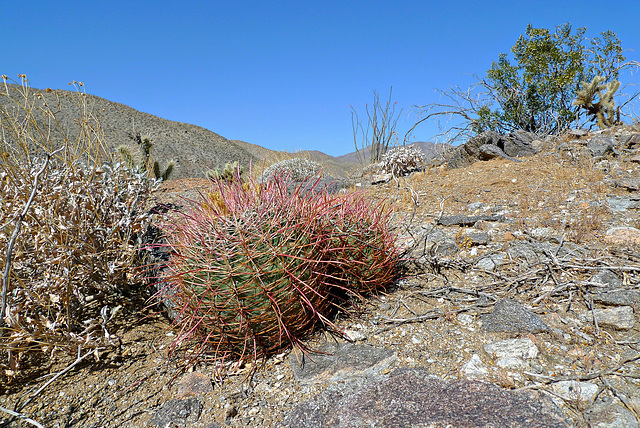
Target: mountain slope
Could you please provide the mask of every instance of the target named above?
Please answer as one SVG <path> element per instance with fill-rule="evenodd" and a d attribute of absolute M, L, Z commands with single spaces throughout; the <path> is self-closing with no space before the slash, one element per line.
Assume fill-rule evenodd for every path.
<path fill-rule="evenodd" d="M 56 118 L 65 132 L 73 136 L 78 133 L 78 126 L 75 120 L 79 118 L 81 107 L 78 102 L 81 98 L 85 98 L 87 106 L 99 120 L 104 136 L 104 141 L 110 150 L 114 150 L 118 146 L 124 144 L 134 147 L 135 145 L 129 136 L 134 131 L 149 135 L 154 145 L 151 154 L 163 164 L 167 161 L 174 160 L 176 164 L 172 178 L 191 177 L 204 177 L 204 173 L 210 169 L 223 167 L 228 162 L 239 161 L 241 165 L 247 166 L 252 158 L 254 164 L 263 160 L 256 157 L 257 152 L 250 151 L 241 144 L 229 140 L 213 132 L 199 126 L 163 119 L 153 115 L 141 112 L 122 104 L 91 95 L 81 95 L 77 92 L 62 90 L 56 90 L 52 92 L 36 89 L 29 89 L 30 96 L 41 94 L 42 98 L 56 113 Z M 9 92 L 14 100 L 19 102 L 24 97 L 19 93 L 22 87 L 15 85 L 8 85 Z M 5 96 L 0 96 L 0 107 L 12 108 L 11 101 Z"/>

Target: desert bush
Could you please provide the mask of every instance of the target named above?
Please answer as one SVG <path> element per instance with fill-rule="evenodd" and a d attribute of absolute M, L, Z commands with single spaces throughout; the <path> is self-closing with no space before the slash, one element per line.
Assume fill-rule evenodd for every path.
<path fill-rule="evenodd" d="M 580 28 L 573 32 L 569 23 L 556 27 L 553 31 L 528 25 L 524 34 L 520 36 L 511 50 L 511 55 L 503 53 L 494 61 L 484 77 L 476 77 L 476 82 L 466 89 L 455 87 L 439 92 L 449 101 L 420 107 L 423 117 L 418 123 L 443 116 L 453 120 L 454 125 L 445 132 L 450 141 L 465 140 L 488 129 L 504 134 L 517 130 L 524 130 L 538 134 L 557 134 L 572 126 L 581 126 L 584 112 L 573 103 L 584 82 L 591 82 L 594 77 L 601 76 L 603 84 L 617 81 L 621 71 L 638 67 L 638 62 L 626 62 L 621 43 L 614 32 L 606 31 L 591 39 L 585 38 L 586 28 Z M 637 93 L 628 97 L 626 104 L 636 97 Z M 587 120 L 597 120 L 594 115 Z"/>
<path fill-rule="evenodd" d="M 293 158 L 278 162 L 266 168 L 262 175 L 262 181 L 268 181 L 275 177 L 286 175 L 293 181 L 304 181 L 314 176 L 320 172 L 322 168 L 320 164 L 314 161 L 302 158 Z"/>
<path fill-rule="evenodd" d="M 217 181 L 216 201 L 209 196 L 163 225 L 172 256 L 160 281 L 167 286 L 155 297 L 170 300 L 178 315 L 174 324 L 178 331 L 173 351 L 185 344 L 185 361 L 192 362 L 200 358 L 221 361 L 232 359 L 255 361 L 291 346 L 305 347 L 301 340 L 319 326 L 332 328 L 331 314 L 338 310 L 354 313 L 354 299 L 363 297 L 366 293 L 387 287 L 395 277 L 398 254 L 389 220 L 389 211 L 379 204 L 374 205 L 358 194 L 335 196 L 324 191 L 308 192 L 308 186 L 299 183 L 291 192 L 291 181 L 279 176 L 267 182 L 250 179 L 244 183 Z"/>
<path fill-rule="evenodd" d="M 8 107 L 0 109 L 2 136 L 0 140 L 0 259 L 2 265 L 8 268 L 9 275 L 3 278 L 3 312 L 5 316 L 0 322 L 0 367 L 10 376 L 15 375 L 26 357 L 35 353 L 53 355 L 60 351 L 75 355 L 82 349 L 96 350 L 109 346 L 113 339 L 106 324 L 118 310 L 118 303 L 107 303 L 108 298 L 131 282 L 135 262 L 136 236 L 140 236 L 148 221 L 143 208 L 155 182 L 142 174 L 135 175 L 122 164 L 114 163 L 104 148 L 98 120 L 91 112 L 82 92 L 75 94 L 74 101 L 83 107 L 75 136 L 55 121 L 55 108 L 46 104 L 38 93 L 30 90 L 25 76 L 21 76 L 21 85 L 16 90 L 6 84 L 0 95 L 9 99 Z M 12 263 L 7 263 L 9 241 L 14 232 L 18 215 L 28 207 L 12 251 Z M 33 189 L 36 171 L 42 170 L 31 205 L 27 202 Z M 43 169 L 43 159 L 53 154 L 47 167 Z"/>
<path fill-rule="evenodd" d="M 423 151 L 418 147 L 412 145 L 408 146 L 399 146 L 392 149 L 385 153 L 378 165 L 379 169 L 387 173 L 391 173 L 395 176 L 403 176 L 422 167 L 425 157 Z"/>

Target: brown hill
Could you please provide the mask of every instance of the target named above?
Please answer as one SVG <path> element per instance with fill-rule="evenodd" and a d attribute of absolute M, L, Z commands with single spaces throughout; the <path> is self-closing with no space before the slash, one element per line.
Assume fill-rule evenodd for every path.
<path fill-rule="evenodd" d="M 200 126 L 168 120 L 136 110 L 123 104 L 92 95 L 82 95 L 89 110 L 97 117 L 104 135 L 104 141 L 111 151 L 123 143 L 134 148 L 135 144 L 129 136 L 133 131 L 149 135 L 154 143 L 152 155 L 162 163 L 174 159 L 176 166 L 171 178 L 204 177 L 207 170 L 224 167 L 226 163 L 238 161 L 244 168 L 248 168 L 250 161 L 258 170 L 276 161 L 292 157 L 302 157 L 314 160 L 322 164 L 330 175 L 336 178 L 344 178 L 353 165 L 317 151 L 309 151 L 294 153 L 286 153 L 270 150 L 260 146 L 237 140 L 229 140 L 222 136 Z M 58 89 L 53 91 L 30 88 L 29 93 L 30 98 L 39 93 L 43 99 L 56 113 L 56 118 L 63 130 L 70 135 L 77 135 L 78 125 L 76 121 L 80 116 L 82 105 L 78 102 L 81 97 L 78 92 Z M 12 99 L 19 102 L 24 97 L 21 86 L 7 84 Z M 0 96 L 0 108 L 11 108 L 11 100 L 5 96 Z"/>

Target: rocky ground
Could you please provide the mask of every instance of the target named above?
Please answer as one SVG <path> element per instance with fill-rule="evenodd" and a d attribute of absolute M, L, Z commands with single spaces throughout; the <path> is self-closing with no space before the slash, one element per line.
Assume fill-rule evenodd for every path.
<path fill-rule="evenodd" d="M 353 186 L 394 201 L 399 235 L 398 244 L 411 250 L 396 287 L 363 303 L 363 315 L 336 321 L 349 340 L 319 331 L 308 344 L 322 353 L 306 355 L 291 350 L 271 358 L 251 376 L 252 366 L 232 367 L 225 378 L 218 378 L 215 366 L 199 365 L 187 374 L 181 373 L 169 353 L 173 336 L 168 320 L 132 302 L 125 307 L 112 332 L 120 337 L 120 348 L 98 355 L 78 355 L 78 359 L 43 361 L 27 376 L 3 386 L 0 405 L 35 421 L 12 420 L 11 426 L 81 427 L 276 427 L 352 427 L 356 426 L 471 427 L 505 426 L 520 427 L 640 427 L 640 325 L 637 321 L 640 308 L 640 129 L 625 127 L 597 135 L 580 133 L 538 141 L 541 153 L 515 161 L 499 157 L 457 169 L 437 167 L 371 187 L 364 177 Z"/>

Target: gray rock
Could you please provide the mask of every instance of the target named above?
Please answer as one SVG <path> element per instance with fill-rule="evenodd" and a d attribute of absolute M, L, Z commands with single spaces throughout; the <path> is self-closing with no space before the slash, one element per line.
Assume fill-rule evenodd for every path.
<path fill-rule="evenodd" d="M 524 359 L 534 359 L 538 354 L 538 349 L 531 339 L 525 338 L 519 339 L 509 339 L 497 341 L 484 345 L 485 352 L 494 358 L 498 359 L 508 357 L 514 357 Z"/>
<path fill-rule="evenodd" d="M 588 131 L 583 129 L 572 129 L 568 131 L 568 133 L 569 135 L 577 137 L 581 137 L 587 135 L 588 133 Z"/>
<path fill-rule="evenodd" d="M 479 160 L 480 158 L 480 147 L 486 144 L 497 146 L 501 136 L 496 131 L 486 131 L 470 139 L 464 144 L 456 148 L 453 152 L 447 164 L 449 168 L 460 168 L 465 167 Z"/>
<path fill-rule="evenodd" d="M 469 361 L 461 367 L 461 373 L 465 375 L 466 378 L 471 379 L 484 379 L 488 373 L 488 369 L 477 354 L 473 354 Z"/>
<path fill-rule="evenodd" d="M 356 378 L 376 378 L 380 372 L 392 364 L 397 358 L 396 352 L 388 349 L 376 348 L 368 345 L 345 343 L 340 344 L 332 343 L 326 343 L 309 355 L 300 354 L 296 355 L 292 353 L 290 357 L 290 362 L 296 379 L 303 384 L 308 384 L 318 382 L 341 381 Z"/>
<path fill-rule="evenodd" d="M 475 202 L 467 205 L 467 210 L 470 211 L 475 211 L 484 207 L 484 203 L 482 202 Z"/>
<path fill-rule="evenodd" d="M 489 241 L 489 237 L 488 233 L 484 232 L 473 232 L 475 233 L 470 233 L 466 235 L 471 241 L 472 246 L 473 245 L 487 245 Z"/>
<path fill-rule="evenodd" d="M 616 152 L 615 148 L 617 144 L 616 140 L 612 137 L 602 136 L 597 136 L 588 140 L 587 147 L 595 157 L 604 156 L 608 154 L 615 154 Z"/>
<path fill-rule="evenodd" d="M 476 268 L 483 269 L 488 271 L 492 271 L 494 270 L 504 263 L 505 255 L 499 253 L 497 254 L 493 254 L 489 256 L 479 259 L 476 263 Z"/>
<path fill-rule="evenodd" d="M 479 147 L 479 159 L 484 161 L 500 157 L 511 161 L 518 162 L 522 161 L 506 154 L 502 149 L 495 145 L 486 144 Z"/>
<path fill-rule="evenodd" d="M 477 135 L 470 139 L 464 144 L 456 148 L 449 159 L 448 164 L 448 168 L 460 168 L 465 167 L 479 160 L 488 160 L 497 157 L 502 157 L 514 161 L 518 161 L 516 157 L 527 156 L 538 153 L 533 143 L 536 139 L 535 135 L 524 131 L 516 131 L 504 136 L 499 135 L 496 131 L 486 131 Z"/>
<path fill-rule="evenodd" d="M 366 384 L 359 388 L 343 393 L 332 390 L 304 403 L 285 418 L 284 426 L 300 428 L 333 427 L 424 427 L 431 426 L 482 427 L 570 427 L 569 423 L 560 416 L 557 408 L 545 397 L 535 393 L 522 391 L 518 392 L 505 391 L 493 385 L 474 381 L 462 380 L 445 381 L 435 378 L 422 369 L 398 369 L 386 380 Z"/>
<path fill-rule="evenodd" d="M 486 314 L 482 314 L 479 316 L 483 329 L 490 332 L 525 332 L 536 333 L 544 331 L 549 331 L 549 327 L 535 314 L 517 302 L 509 299 L 501 299 L 496 302 L 493 312 Z"/>
<path fill-rule="evenodd" d="M 198 420 L 202 411 L 203 405 L 201 401 L 197 398 L 190 398 L 186 399 L 174 399 L 167 402 L 160 407 L 154 414 L 149 422 L 151 424 L 157 427 L 164 428 L 173 424 L 183 426 L 188 422 L 192 423 Z"/>
<path fill-rule="evenodd" d="M 598 393 L 599 387 L 597 384 L 589 382 L 581 382 L 573 380 L 568 381 L 562 381 L 554 382 L 551 387 L 554 393 L 558 395 L 563 399 L 567 401 L 581 403 L 585 405 L 591 403 Z"/>
<path fill-rule="evenodd" d="M 620 400 L 617 399 L 606 402 L 600 402 L 596 403 L 584 413 L 591 428 L 636 428 L 640 427 L 638 421 L 632 412 L 623 406 Z"/>
<path fill-rule="evenodd" d="M 617 274 L 607 269 L 603 269 L 593 276 L 590 283 L 601 284 L 603 288 L 598 288 L 596 293 L 593 297 L 594 302 L 610 305 L 619 306 L 633 306 L 640 303 L 640 290 L 634 290 L 626 289 L 622 281 Z"/>
<path fill-rule="evenodd" d="M 547 262 L 554 256 L 559 258 L 580 256 L 586 252 L 585 248 L 569 242 L 564 242 L 561 247 L 550 242 L 526 241 L 519 241 L 511 241 L 509 245 L 508 254 L 511 259 L 525 259 L 529 265 Z"/>
<path fill-rule="evenodd" d="M 534 155 L 538 151 L 534 148 L 533 143 L 536 139 L 535 135 L 529 132 L 520 130 L 509 133 L 503 140 L 503 150 L 506 155 L 513 158 Z"/>
<path fill-rule="evenodd" d="M 601 284 L 606 287 L 610 289 L 616 289 L 622 287 L 623 284 L 621 279 L 619 278 L 617 274 L 608 269 L 601 270 L 592 277 L 591 282 Z"/>
<path fill-rule="evenodd" d="M 444 216 L 438 219 L 437 224 L 447 226 L 455 225 L 464 226 L 472 226 L 479 221 L 487 221 L 502 222 L 506 220 L 504 215 L 495 215 L 480 215 L 468 216 L 460 215 L 448 216 Z"/>
<path fill-rule="evenodd" d="M 615 186 L 625 188 L 630 191 L 635 191 L 640 190 L 640 180 L 634 179 L 617 179 L 619 180 L 615 180 Z"/>
<path fill-rule="evenodd" d="M 611 196 L 607 198 L 607 204 L 609 208 L 613 211 L 621 212 L 623 211 L 635 209 L 640 209 L 640 198 L 636 197 L 635 198 L 629 197 L 625 197 Z"/>
<path fill-rule="evenodd" d="M 415 242 L 412 244 L 414 247 L 409 257 L 417 259 L 426 253 L 436 257 L 447 256 L 455 254 L 458 252 L 458 247 L 454 238 L 447 235 L 444 231 L 428 226 L 414 232 Z"/>
<path fill-rule="evenodd" d="M 635 319 L 633 309 L 629 305 L 620 307 L 601 309 L 593 309 L 593 311 L 586 312 L 582 317 L 582 320 L 586 322 L 593 322 L 593 316 L 597 321 L 599 327 L 609 327 L 621 330 L 630 330 L 635 324 Z"/>
<path fill-rule="evenodd" d="M 518 357 L 508 356 L 507 356 L 496 359 L 496 366 L 506 369 L 513 370 L 524 370 L 529 368 L 528 363 L 522 359 Z"/>
<path fill-rule="evenodd" d="M 594 302 L 601 303 L 606 305 L 623 306 L 631 306 L 640 305 L 640 290 L 617 290 L 619 291 L 614 291 L 599 293 L 594 295 L 593 298 Z"/>

